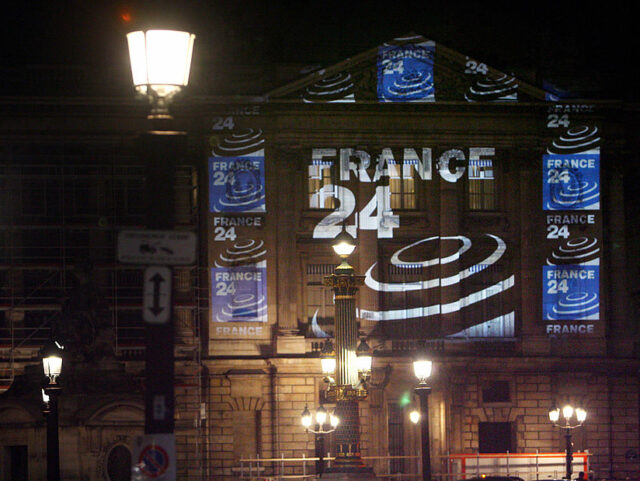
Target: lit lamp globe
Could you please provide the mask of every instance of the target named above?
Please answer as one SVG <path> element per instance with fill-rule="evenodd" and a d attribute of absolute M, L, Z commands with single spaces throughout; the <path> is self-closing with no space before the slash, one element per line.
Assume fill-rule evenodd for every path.
<path fill-rule="evenodd" d="M 130 32 L 127 36 L 134 87 L 137 91 L 151 99 L 153 106 L 151 118 L 169 117 L 167 106 L 172 97 L 188 84 L 195 35 L 187 32 L 170 30 L 149 30 Z"/>
<path fill-rule="evenodd" d="M 353 252 L 356 246 L 355 240 L 347 231 L 343 231 L 333 240 L 332 247 L 334 251 L 342 260 L 341 264 L 336 269 L 337 272 L 349 273 L 353 273 L 353 268 L 348 264 L 346 260 Z"/>
<path fill-rule="evenodd" d="M 332 343 L 330 339 L 327 339 L 325 342 L 321 351 L 321 365 L 322 371 L 325 376 L 325 380 L 331 382 L 336 369 L 336 363 L 335 350 Z"/>
<path fill-rule="evenodd" d="M 63 347 L 55 341 L 48 343 L 43 350 L 42 357 L 43 368 L 45 376 L 47 376 L 50 384 L 56 384 L 57 380 L 61 373 L 62 367 L 62 351 Z"/>
<path fill-rule="evenodd" d="M 556 423 L 558 422 L 560 415 L 560 409 L 556 407 L 553 407 L 549 412 L 549 418 L 551 422 Z"/>
<path fill-rule="evenodd" d="M 419 420 L 420 422 L 421 415 L 419 411 L 417 410 L 412 410 L 410 413 L 409 418 L 410 416 L 410 421 L 414 424 L 418 424 Z"/>
<path fill-rule="evenodd" d="M 364 339 L 362 339 L 356 351 L 356 359 L 358 372 L 366 379 L 371 374 L 372 364 L 372 358 L 371 349 Z"/>
<path fill-rule="evenodd" d="M 422 385 L 426 384 L 427 380 L 431 375 L 432 371 L 432 361 L 424 359 L 418 359 L 413 362 L 414 372 L 415 375 L 419 381 L 420 384 Z"/>
<path fill-rule="evenodd" d="M 312 416 L 309 410 L 308 411 L 308 406 L 305 406 L 305 407 L 301 415 L 301 423 L 305 429 L 308 429 L 311 425 L 313 421 Z"/>

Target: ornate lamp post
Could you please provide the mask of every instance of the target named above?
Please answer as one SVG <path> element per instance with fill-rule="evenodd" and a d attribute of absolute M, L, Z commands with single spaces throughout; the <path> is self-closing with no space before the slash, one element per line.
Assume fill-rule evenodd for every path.
<path fill-rule="evenodd" d="M 549 412 L 549 420 L 557 427 L 564 429 L 565 433 L 566 459 L 566 472 L 565 479 L 570 480 L 573 472 L 572 463 L 573 459 L 572 430 L 581 426 L 586 419 L 587 413 L 584 409 L 579 407 L 574 409 L 574 407 L 570 405 L 565 405 L 562 409 L 562 415 L 564 419 L 564 423 L 559 423 L 560 415 L 560 409 L 554 406 Z"/>
<path fill-rule="evenodd" d="M 186 153 L 186 133 L 173 130 L 168 109 L 169 102 L 188 85 L 191 60 L 195 35 L 187 32 L 168 30 L 131 31 L 127 36 L 134 88 L 149 100 L 152 106 L 149 118 L 152 122 L 152 129 L 140 137 L 140 153 L 146 164 L 147 225 L 148 229 L 173 230 L 175 222 L 175 211 L 174 192 L 176 161 Z M 145 434 L 174 433 L 174 336 L 172 314 L 173 303 L 169 302 L 169 314 L 153 324 L 146 322 L 146 362 L 147 384 L 145 391 Z M 168 278 L 162 280 L 171 283 L 172 271 L 168 268 Z"/>
<path fill-rule="evenodd" d="M 422 481 L 431 481 L 431 471 L 430 448 L 428 407 L 428 397 L 431 391 L 431 387 L 427 385 L 427 381 L 431 374 L 432 370 L 432 361 L 420 356 L 413 364 L 415 376 L 418 378 L 419 384 L 414 390 L 420 401 L 420 410 L 411 412 L 409 417 L 414 424 L 420 422 L 421 430 L 421 443 Z"/>
<path fill-rule="evenodd" d="M 54 341 L 52 341 L 43 348 L 42 353 L 43 370 L 47 380 L 47 384 L 42 391 L 42 397 L 44 405 L 43 412 L 46 416 L 47 424 L 46 438 L 47 444 L 47 481 L 60 481 L 60 475 L 59 441 L 58 424 L 58 397 L 61 391 L 58 379 L 62 370 L 62 346 Z"/>
<path fill-rule="evenodd" d="M 333 412 L 328 414 L 325 408 L 321 405 L 316 411 L 315 417 L 316 423 L 316 427 L 315 429 L 311 427 L 313 423 L 313 416 L 306 405 L 301 415 L 301 423 L 307 432 L 315 433 L 319 446 L 317 452 L 319 459 L 317 466 L 317 475 L 322 476 L 324 469 L 324 437 L 329 434 L 335 431 L 339 423 L 339 419 Z M 327 427 L 327 417 L 329 420 L 329 427 Z"/>
<path fill-rule="evenodd" d="M 365 379 L 369 376 L 371 368 L 370 350 L 365 342 L 359 352 L 368 360 L 359 365 L 357 357 L 358 345 L 358 335 L 356 321 L 355 298 L 358 287 L 364 284 L 364 276 L 355 275 L 354 269 L 345 261 L 355 249 L 355 240 L 344 231 L 336 237 L 332 247 L 342 260 L 341 264 L 335 269 L 334 273 L 324 278 L 324 285 L 333 289 L 335 301 L 335 332 L 336 372 L 335 383 L 331 383 L 326 397 L 328 401 L 336 403 L 336 411 L 341 423 L 336 430 L 335 438 L 336 444 L 336 461 L 328 473 L 328 477 L 336 479 L 360 479 L 374 476 L 372 468 L 365 466 L 361 457 L 360 448 L 359 401 L 367 397 L 366 383 L 360 381 L 359 372 Z"/>

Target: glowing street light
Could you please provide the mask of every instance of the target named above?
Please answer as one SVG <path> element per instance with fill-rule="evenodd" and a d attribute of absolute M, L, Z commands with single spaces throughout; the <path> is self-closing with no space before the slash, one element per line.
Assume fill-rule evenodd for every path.
<path fill-rule="evenodd" d="M 59 438 L 58 425 L 58 397 L 61 391 L 61 387 L 58 381 L 62 371 L 62 356 L 63 346 L 56 341 L 53 340 L 43 347 L 41 354 L 44 374 L 47 380 L 47 385 L 42 389 L 43 411 L 47 419 L 46 430 L 47 458 L 47 481 L 60 481 L 60 474 Z"/>
<path fill-rule="evenodd" d="M 421 354 L 413 363 L 414 373 L 420 384 L 414 390 L 420 400 L 420 412 L 414 411 L 410 414 L 411 421 L 416 425 L 419 421 L 421 425 L 421 439 L 422 478 L 423 481 L 431 481 L 431 471 L 430 448 L 428 411 L 428 397 L 431 391 L 431 387 L 427 385 L 427 379 L 431 376 L 433 363 Z"/>
<path fill-rule="evenodd" d="M 568 404 L 562 408 L 562 412 L 559 407 L 553 406 L 549 412 L 549 419 L 554 425 L 565 430 L 566 462 L 566 473 L 565 477 L 567 480 L 571 480 L 573 470 L 572 466 L 573 456 L 573 447 L 571 439 L 572 430 L 581 426 L 582 426 L 587 416 L 587 411 L 580 407 L 575 408 Z M 560 423 L 560 415 L 561 411 L 564 419 L 564 423 Z"/>
<path fill-rule="evenodd" d="M 195 35 L 188 32 L 169 30 L 148 30 L 131 32 L 127 36 L 134 88 L 141 94 L 149 97 L 153 106 L 150 118 L 170 117 L 168 111 L 168 102 L 188 84 Z"/>

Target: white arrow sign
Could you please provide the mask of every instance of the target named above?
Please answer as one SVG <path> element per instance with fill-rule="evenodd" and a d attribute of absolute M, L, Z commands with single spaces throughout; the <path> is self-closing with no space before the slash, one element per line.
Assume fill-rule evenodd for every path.
<path fill-rule="evenodd" d="M 163 324 L 169 321 L 171 312 L 171 299 L 172 277 L 170 268 L 162 266 L 152 266 L 145 269 L 144 274 L 143 313 L 143 320 L 148 323 L 157 324 Z"/>

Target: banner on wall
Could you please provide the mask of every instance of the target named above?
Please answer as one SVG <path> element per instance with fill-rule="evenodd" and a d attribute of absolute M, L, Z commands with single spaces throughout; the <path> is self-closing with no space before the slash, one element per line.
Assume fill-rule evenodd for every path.
<path fill-rule="evenodd" d="M 546 230 L 545 253 L 542 270 L 542 320 L 547 323 L 546 330 L 549 335 L 567 334 L 588 335 L 596 334 L 596 324 L 590 321 L 601 321 L 600 276 L 602 231 L 602 214 L 600 210 L 600 136 L 598 127 L 573 121 L 581 112 L 567 111 L 561 106 L 554 106 L 547 117 L 547 128 L 560 132 L 555 136 L 542 159 L 542 199 Z"/>
<path fill-rule="evenodd" d="M 246 266 L 215 268 L 211 268 L 212 301 L 211 305 L 212 321 L 217 322 L 267 322 L 267 308 L 266 263 L 264 267 Z"/>
<path fill-rule="evenodd" d="M 264 232 L 266 205 L 265 195 L 264 140 L 261 129 L 234 130 L 222 138 L 217 137 L 209 162 L 209 231 L 208 252 L 211 286 L 210 309 L 211 321 L 215 323 L 267 323 L 267 265 Z M 212 332 L 223 337 L 241 337 L 261 335 L 263 330 L 240 325 L 239 329 L 216 328 Z"/>

